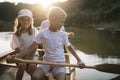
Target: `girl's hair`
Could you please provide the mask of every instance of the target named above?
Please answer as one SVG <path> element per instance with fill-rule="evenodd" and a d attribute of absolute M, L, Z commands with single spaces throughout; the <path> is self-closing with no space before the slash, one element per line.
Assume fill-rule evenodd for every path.
<path fill-rule="evenodd" d="M 18 18 L 16 18 L 14 22 L 14 28 L 13 26 L 15 34 L 17 37 L 20 37 L 22 32 L 22 28 L 20 23 L 19 22 Z M 33 21 L 29 27 L 28 26 L 27 32 L 30 34 L 28 35 L 32 35 L 33 34 L 32 29 L 33 25 Z"/>

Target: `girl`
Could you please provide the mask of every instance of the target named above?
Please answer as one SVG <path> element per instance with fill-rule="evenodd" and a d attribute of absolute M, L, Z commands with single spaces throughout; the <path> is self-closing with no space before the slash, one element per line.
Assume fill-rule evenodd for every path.
<path fill-rule="evenodd" d="M 37 29 L 33 27 L 33 15 L 31 11 L 27 9 L 23 9 L 19 11 L 18 16 L 15 21 L 14 28 L 14 32 L 12 36 L 11 43 L 11 48 L 13 49 L 18 53 L 19 53 L 23 50 L 27 48 L 33 43 L 33 39 L 36 35 L 38 32 L 38 30 Z M 22 80 L 22 79 L 24 72 L 25 68 L 29 74 L 32 75 L 32 73 L 34 70 L 36 66 L 35 64 L 33 65 L 34 64 L 29 65 L 31 64 L 28 65 L 28 64 L 19 63 L 18 66 L 18 68 L 16 76 L 16 80 Z M 26 57 L 23 58 L 25 59 L 29 58 L 28 56 Z M 37 55 L 39 54 L 34 54 Z M 34 58 L 35 60 L 35 57 Z"/>

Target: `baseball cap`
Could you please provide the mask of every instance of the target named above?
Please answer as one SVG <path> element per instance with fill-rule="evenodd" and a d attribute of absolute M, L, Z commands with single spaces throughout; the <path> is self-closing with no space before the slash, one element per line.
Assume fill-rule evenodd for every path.
<path fill-rule="evenodd" d="M 21 17 L 26 16 L 31 18 L 32 19 L 33 19 L 33 15 L 31 11 L 27 9 L 21 9 L 18 14 L 18 18 Z"/>

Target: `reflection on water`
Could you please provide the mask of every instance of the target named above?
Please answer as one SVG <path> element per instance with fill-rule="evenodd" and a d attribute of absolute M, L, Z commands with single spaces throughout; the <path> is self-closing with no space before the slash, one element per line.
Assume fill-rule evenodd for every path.
<path fill-rule="evenodd" d="M 94 69 L 82 69 L 76 68 L 76 72 L 77 70 L 76 75 L 76 80 L 111 80 L 113 78 L 120 76 L 119 74 L 115 74 L 102 72 Z M 80 51 L 77 51 L 78 54 L 85 63 L 87 65 L 91 66 L 99 64 L 108 63 L 116 64 L 120 64 L 120 59 L 110 58 L 104 58 L 106 59 L 101 58 L 96 55 L 87 55 L 84 53 Z M 71 60 L 74 64 L 76 60 L 75 60 L 73 56 L 72 55 L 72 60 Z"/>
<path fill-rule="evenodd" d="M 104 58 L 109 57 L 120 58 L 120 53 L 119 55 L 120 49 L 120 36 L 119 32 L 118 34 L 113 34 L 107 31 L 102 30 L 88 29 L 84 29 L 78 28 L 80 29 L 76 28 L 69 28 L 68 31 L 72 31 L 75 32 L 75 36 L 72 40 L 71 38 L 71 41 L 74 47 L 86 53 L 87 54 L 95 54 L 99 56 L 100 57 Z"/>
<path fill-rule="evenodd" d="M 74 38 L 70 40 L 75 48 L 79 50 L 77 51 L 81 51 L 84 53 L 78 52 L 79 55 L 86 64 L 87 65 L 94 65 L 102 63 L 107 63 L 120 64 L 120 53 L 119 55 L 120 49 L 120 37 L 119 33 L 117 34 L 112 34 L 111 32 L 102 30 L 88 29 L 74 28 L 71 27 L 66 30 L 71 31 L 73 31 L 75 33 L 75 37 Z M 96 70 L 86 69 L 81 70 L 77 69 L 77 80 L 120 80 L 120 77 L 119 78 L 119 79 L 111 79 L 114 78 L 120 75 L 108 73 L 102 72 Z M 85 55 L 86 54 L 88 55 Z"/>
<path fill-rule="evenodd" d="M 83 36 L 82 37 L 83 34 L 77 34 L 75 38 L 71 40 L 74 45 L 73 46 L 79 50 L 76 50 L 78 54 L 85 63 L 87 65 L 92 65 L 90 66 L 103 63 L 107 63 L 120 64 L 120 59 L 117 58 L 119 57 L 111 57 L 113 55 L 110 54 L 111 56 L 108 56 L 109 54 L 107 54 L 107 56 L 108 57 L 101 58 L 97 55 L 104 55 L 102 54 L 94 54 L 97 53 L 97 49 L 95 48 L 101 48 L 99 47 L 94 48 L 96 47 L 92 47 L 95 46 L 95 43 L 91 43 L 93 41 L 90 40 L 90 38 L 92 39 L 97 42 L 100 42 L 95 40 L 98 40 L 98 35 L 97 37 L 96 35 L 97 38 L 95 38 L 93 39 L 92 36 L 88 36 L 86 37 L 85 35 Z M 112 78 L 114 78 L 118 76 L 120 76 L 120 75 L 116 74 L 107 73 L 98 71 L 94 69 L 80 69 L 76 68 L 76 80 L 112 80 Z M 0 32 L 0 53 L 4 52 L 11 49 L 10 46 L 10 40 L 11 32 Z M 72 56 L 71 61 L 74 63 L 76 63 L 76 61 L 72 55 L 71 58 Z M 90 46 L 90 49 L 85 46 L 88 45 L 89 48 Z M 86 39 L 86 38 L 89 38 L 89 40 Z M 86 42 L 87 42 L 87 44 L 85 44 Z M 105 47 L 105 45 L 102 46 Z M 86 36 L 87 35 L 89 34 L 86 34 Z M 95 35 L 97 34 L 92 34 Z M 88 42 L 90 42 L 89 44 Z M 100 46 L 100 44 L 98 45 Z M 84 39 L 85 37 L 85 40 Z M 101 40 L 102 42 L 102 39 Z M 93 45 L 90 45 L 91 44 Z M 102 49 L 101 50 L 102 52 Z M 80 51 L 81 50 L 83 51 Z"/>
<path fill-rule="evenodd" d="M 119 76 L 115 74 L 106 73 L 97 71 L 98 70 L 85 69 L 81 70 L 77 69 L 77 74 L 76 72 L 77 76 L 76 80 L 112 80 L 110 79 L 114 78 Z"/>
<path fill-rule="evenodd" d="M 4 52 L 11 49 L 10 46 L 10 40 L 11 32 L 0 32 L 0 53 Z"/>

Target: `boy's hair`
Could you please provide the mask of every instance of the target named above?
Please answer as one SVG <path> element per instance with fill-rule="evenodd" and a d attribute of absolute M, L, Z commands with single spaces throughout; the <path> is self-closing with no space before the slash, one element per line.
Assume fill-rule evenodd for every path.
<path fill-rule="evenodd" d="M 55 17 L 56 18 L 57 17 L 61 17 L 62 16 L 67 17 L 67 15 L 63 9 L 59 7 L 51 7 L 49 10 L 48 14 L 47 18 L 48 17 L 49 20 L 52 16 L 52 18 Z"/>

